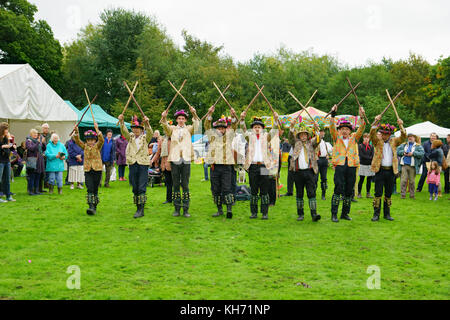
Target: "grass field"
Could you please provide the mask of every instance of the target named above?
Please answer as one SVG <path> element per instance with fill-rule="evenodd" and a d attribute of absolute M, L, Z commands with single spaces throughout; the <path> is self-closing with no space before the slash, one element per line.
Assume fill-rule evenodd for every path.
<path fill-rule="evenodd" d="M 148 190 L 149 201 L 144 218 L 135 221 L 131 190 L 127 182 L 114 182 L 111 189 L 101 188 L 99 214 L 93 218 L 86 215 L 85 190 L 71 190 L 64 186 L 64 195 L 26 196 L 25 178 L 17 178 L 11 189 L 17 193 L 17 203 L 0 204 L 0 299 L 294 299 L 446 299 L 450 298 L 449 263 L 449 202 L 446 194 L 436 202 L 428 200 L 427 192 L 417 193 L 417 200 L 401 200 L 398 195 L 393 197 L 393 223 L 382 219 L 377 223 L 371 222 L 372 210 L 370 199 L 361 199 L 352 208 L 353 222 L 341 221 L 337 224 L 330 222 L 330 201 L 332 190 L 328 190 L 327 201 L 319 200 L 318 208 L 323 220 L 313 224 L 308 213 L 304 222 L 297 222 L 295 197 L 281 198 L 275 207 L 270 209 L 269 221 L 249 220 L 249 202 L 236 204 L 233 220 L 210 218 L 215 211 L 208 182 L 201 182 L 203 167 L 194 165 L 191 180 L 192 204 L 190 219 L 172 217 L 173 207 L 162 203 L 165 197 L 164 186 Z M 73 265 L 79 266 L 81 273 L 81 290 L 69 290 L 66 286 L 67 268 Z M 367 267 L 377 265 L 381 273 L 381 289 L 369 290 L 366 284 L 368 278 Z M 282 168 L 282 181 L 286 181 L 286 168 Z"/>

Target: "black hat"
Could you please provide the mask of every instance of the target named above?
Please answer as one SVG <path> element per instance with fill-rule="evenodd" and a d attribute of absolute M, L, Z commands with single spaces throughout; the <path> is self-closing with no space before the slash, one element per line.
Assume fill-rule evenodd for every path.
<path fill-rule="evenodd" d="M 251 125 L 251 129 L 252 128 L 256 125 L 258 125 L 262 126 L 263 130 L 265 127 L 265 125 L 262 119 L 263 118 L 257 117 L 253 117 L 253 121 Z"/>
<path fill-rule="evenodd" d="M 137 116 L 133 116 L 131 123 L 131 128 L 139 128 L 143 130 L 144 130 L 144 127 L 141 120 L 140 119 L 139 120 Z"/>

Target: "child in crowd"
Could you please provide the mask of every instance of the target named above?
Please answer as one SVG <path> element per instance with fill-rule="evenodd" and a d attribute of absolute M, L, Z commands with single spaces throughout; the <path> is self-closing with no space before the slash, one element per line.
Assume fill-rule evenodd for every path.
<path fill-rule="evenodd" d="M 435 202 L 438 198 L 438 191 L 440 183 L 440 169 L 437 162 L 433 161 L 430 166 L 430 169 L 427 174 L 427 182 L 429 186 L 430 199 L 428 200 L 433 200 L 433 194 Z"/>

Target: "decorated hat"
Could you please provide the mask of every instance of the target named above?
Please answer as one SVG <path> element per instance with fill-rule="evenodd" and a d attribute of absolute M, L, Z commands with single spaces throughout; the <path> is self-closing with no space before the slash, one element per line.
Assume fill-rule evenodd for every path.
<path fill-rule="evenodd" d="M 397 130 L 393 125 L 387 124 L 381 124 L 379 127 L 379 132 L 383 134 L 391 134 Z"/>
<path fill-rule="evenodd" d="M 312 135 L 312 132 L 310 128 L 303 123 L 302 123 L 299 125 L 299 129 L 297 131 L 297 136 L 298 136 L 302 133 L 307 133 L 309 137 L 310 136 Z"/>
<path fill-rule="evenodd" d="M 136 115 L 134 116 L 133 117 L 131 123 L 131 128 L 139 128 L 143 130 L 144 128 L 142 122 L 143 121 L 140 121 Z"/>
<path fill-rule="evenodd" d="M 222 116 L 220 119 L 215 122 L 214 121 L 213 127 L 216 128 L 223 127 L 221 128 L 226 128 L 228 127 L 228 123 L 227 118 L 224 117 L 226 116 Z"/>
<path fill-rule="evenodd" d="M 227 117 L 226 122 L 227 120 L 227 125 L 229 128 L 232 124 L 232 118 L 231 117 Z"/>
<path fill-rule="evenodd" d="M 351 122 L 346 119 L 343 118 L 338 121 L 338 123 L 337 128 L 340 129 L 344 127 L 346 127 L 350 129 L 352 131 L 356 130 L 355 129 L 353 125 L 352 126 Z"/>
<path fill-rule="evenodd" d="M 95 131 L 91 130 L 89 130 L 84 133 L 84 135 L 86 140 L 89 139 L 93 139 L 98 140 L 98 135 Z"/>
<path fill-rule="evenodd" d="M 186 111 L 182 109 L 183 110 L 177 110 L 175 114 L 174 113 L 174 118 L 176 119 L 181 116 L 184 116 L 187 120 L 189 117 L 189 115 Z"/>
<path fill-rule="evenodd" d="M 251 129 L 252 128 L 256 125 L 258 125 L 262 126 L 263 130 L 265 127 L 265 125 L 261 117 L 255 117 L 257 116 L 253 117 L 253 121 L 251 125 Z"/>

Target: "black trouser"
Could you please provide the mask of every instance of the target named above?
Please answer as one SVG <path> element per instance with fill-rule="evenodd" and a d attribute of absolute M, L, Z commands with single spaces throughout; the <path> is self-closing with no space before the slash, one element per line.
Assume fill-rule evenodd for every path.
<path fill-rule="evenodd" d="M 447 168 L 444 172 L 445 182 L 445 186 L 444 191 L 445 193 L 449 193 L 450 191 L 450 185 L 449 178 L 450 168 Z M 445 159 L 442 161 L 446 161 Z"/>
<path fill-rule="evenodd" d="M 40 173 L 35 170 L 37 169 L 32 169 L 28 168 L 26 169 L 27 175 L 27 180 L 28 184 L 27 186 L 28 192 L 33 193 L 38 192 L 39 186 Z"/>
<path fill-rule="evenodd" d="M 173 198 L 175 207 L 181 207 L 181 187 L 183 190 L 183 208 L 189 208 L 190 200 L 189 184 L 191 169 L 191 163 L 182 161 L 178 164 L 171 162 L 171 167 L 173 186 Z"/>
<path fill-rule="evenodd" d="M 270 203 L 271 205 L 275 205 L 276 204 L 277 192 L 277 185 L 276 178 L 272 178 L 271 176 L 270 180 L 269 191 L 268 195 L 269 194 Z"/>
<path fill-rule="evenodd" d="M 119 178 L 124 178 L 125 174 L 125 171 L 126 165 L 119 165 L 118 168 Z"/>
<path fill-rule="evenodd" d="M 427 168 L 426 163 L 428 162 L 424 162 L 422 165 L 422 174 L 419 181 L 417 188 L 418 191 L 422 191 L 424 183 L 425 183 L 427 176 Z"/>
<path fill-rule="evenodd" d="M 360 176 L 359 182 L 358 185 L 358 194 L 361 194 L 363 184 L 366 177 L 364 176 Z M 366 191 L 368 195 L 370 192 L 372 180 L 372 177 L 368 175 L 366 185 Z"/>
<path fill-rule="evenodd" d="M 312 214 L 315 214 L 317 210 L 316 191 L 316 180 L 317 176 L 312 169 L 306 169 L 304 170 L 300 170 L 293 172 L 296 190 L 297 209 L 299 215 L 303 215 L 304 207 L 304 190 L 306 187 L 307 196 L 309 200 L 309 204 L 310 208 Z"/>
<path fill-rule="evenodd" d="M 132 189 L 134 196 L 134 202 L 137 206 L 141 205 L 145 205 L 147 201 L 146 193 L 148 182 L 148 171 L 149 165 L 139 165 L 137 162 L 129 166 L 129 174 L 130 184 L 132 185 Z"/>
<path fill-rule="evenodd" d="M 332 204 L 331 211 L 333 215 L 337 214 L 339 207 L 339 203 L 342 199 L 343 201 L 342 215 L 347 215 L 350 213 L 351 205 L 351 200 L 354 193 L 354 187 L 356 180 L 356 167 L 349 167 L 347 158 L 345 164 L 340 166 L 336 166 L 335 171 L 334 179 L 335 187 L 334 193 L 332 199 Z"/>
<path fill-rule="evenodd" d="M 219 206 L 223 204 L 229 205 L 233 204 L 234 200 L 234 194 L 232 191 L 232 177 L 233 165 L 212 164 L 210 174 L 211 185 L 211 189 L 215 204 Z"/>
<path fill-rule="evenodd" d="M 289 170 L 289 168 L 291 161 L 292 157 L 290 155 L 288 158 L 288 168 L 287 185 L 287 193 L 291 195 L 293 194 L 294 180 L 294 172 Z"/>
<path fill-rule="evenodd" d="M 85 172 L 85 183 L 87 188 L 87 192 L 88 194 L 92 194 L 96 196 L 98 195 L 98 191 L 102 173 L 102 171 L 96 171 L 92 170 L 88 172 Z"/>
<path fill-rule="evenodd" d="M 375 196 L 374 200 L 373 205 L 375 211 L 375 215 L 379 215 L 381 207 L 381 200 L 383 193 L 384 188 L 384 212 L 385 216 L 389 214 L 390 208 L 392 204 L 391 197 L 393 192 L 394 186 L 395 176 L 392 169 L 386 169 L 380 168 L 380 172 L 376 173 L 374 180 L 375 184 Z"/>
<path fill-rule="evenodd" d="M 328 163 L 328 159 L 325 157 L 319 157 L 318 162 L 318 173 L 315 180 L 316 184 L 316 188 L 317 190 L 319 175 L 320 175 L 321 182 L 321 186 L 322 194 L 325 195 L 327 187 L 327 177 Z"/>
<path fill-rule="evenodd" d="M 260 195 L 261 201 L 261 214 L 268 214 L 268 208 L 270 201 L 269 194 L 270 178 L 269 173 L 265 166 L 265 165 L 252 164 L 249 169 L 249 176 L 251 192 L 251 199 L 250 203 L 251 209 L 252 214 L 257 214 L 258 210 L 258 194 Z"/>
<path fill-rule="evenodd" d="M 172 190 L 173 186 L 172 173 L 171 171 L 164 170 L 163 172 L 165 177 L 166 195 L 166 201 L 170 203 L 172 203 Z"/>
<path fill-rule="evenodd" d="M 233 194 L 234 198 L 234 200 L 237 194 L 237 171 L 235 169 L 234 165 L 232 166 L 231 177 L 231 193 Z"/>

